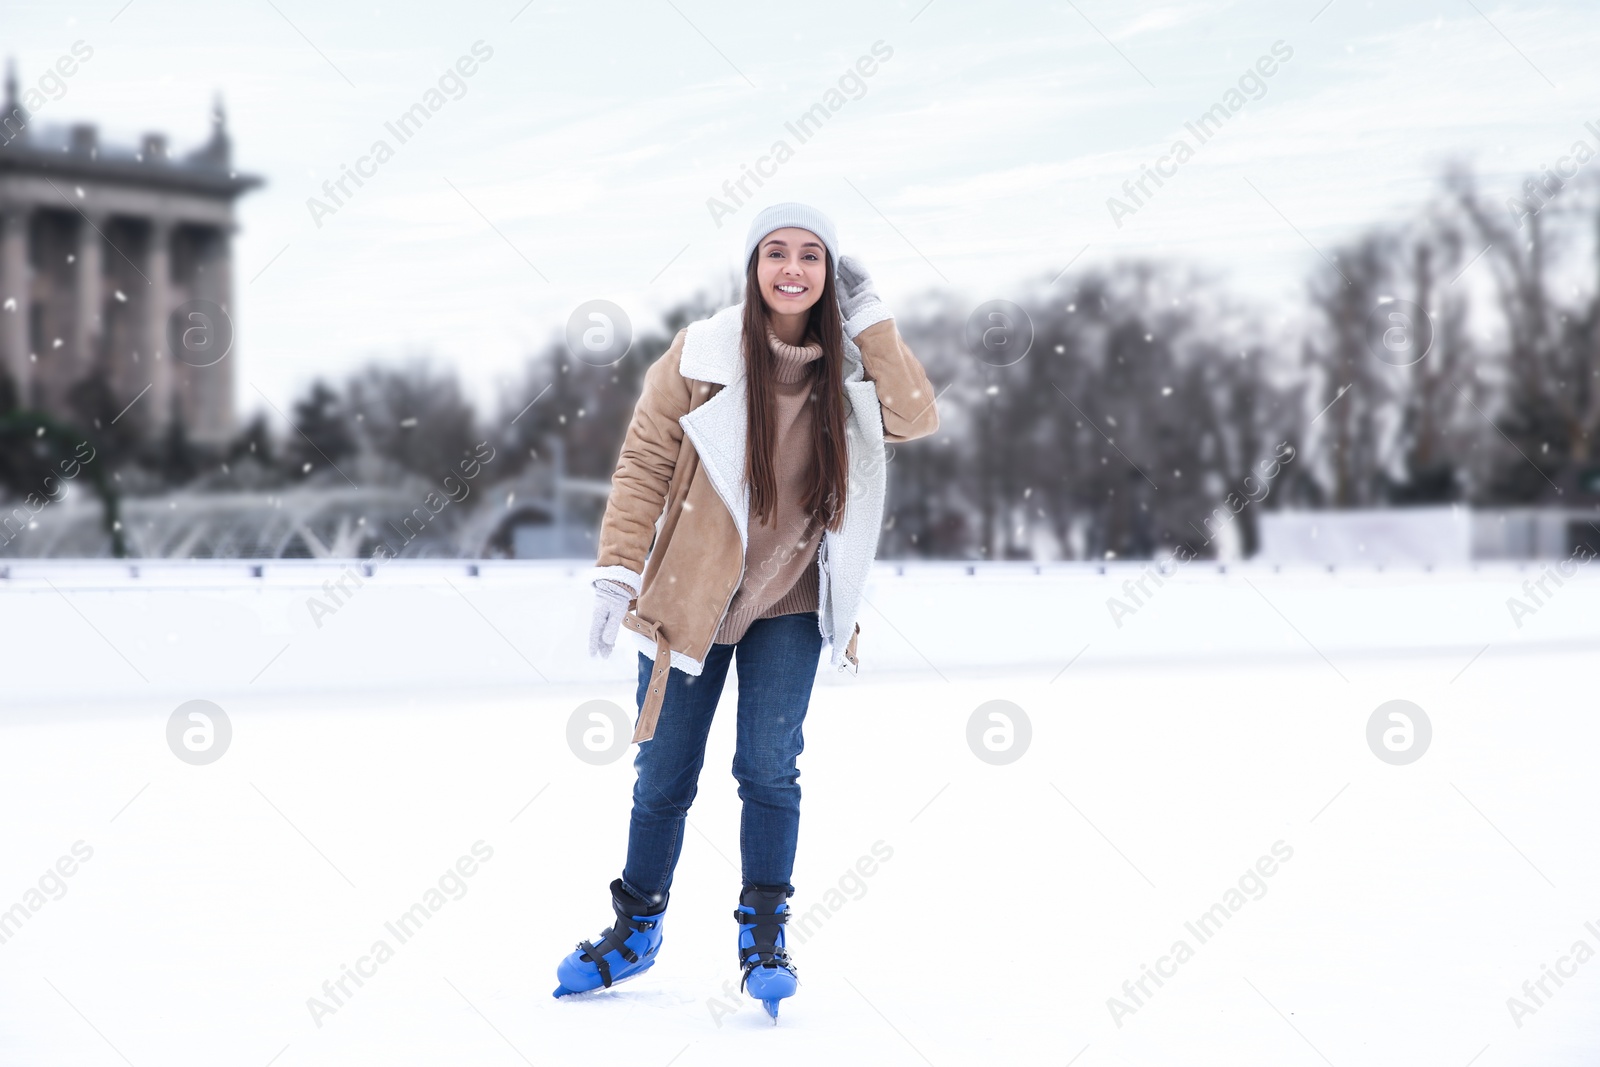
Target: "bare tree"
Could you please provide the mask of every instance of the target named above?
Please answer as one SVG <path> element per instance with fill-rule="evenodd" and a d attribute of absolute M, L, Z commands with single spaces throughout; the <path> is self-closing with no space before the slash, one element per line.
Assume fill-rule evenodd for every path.
<path fill-rule="evenodd" d="M 1594 262 L 1578 253 L 1587 245 L 1593 255 L 1595 230 L 1600 224 L 1593 183 L 1563 182 L 1560 178 L 1527 179 L 1519 197 L 1509 198 L 1504 211 L 1481 194 L 1471 173 L 1459 167 L 1447 175 L 1446 184 L 1487 250 L 1505 334 L 1502 393 L 1489 413 L 1519 455 L 1506 453 L 1490 493 L 1500 499 L 1531 500 L 1564 497 L 1593 479 L 1593 437 L 1600 428 L 1600 338 Z M 1564 299 L 1556 279 L 1588 273 L 1586 295 L 1575 281 Z"/>
<path fill-rule="evenodd" d="M 454 370 L 437 370 L 426 358 L 414 358 L 397 367 L 374 363 L 352 377 L 347 385 L 345 403 L 349 416 L 348 426 L 366 450 L 426 479 L 436 480 L 454 472 L 480 439 L 473 407 L 463 393 Z"/>

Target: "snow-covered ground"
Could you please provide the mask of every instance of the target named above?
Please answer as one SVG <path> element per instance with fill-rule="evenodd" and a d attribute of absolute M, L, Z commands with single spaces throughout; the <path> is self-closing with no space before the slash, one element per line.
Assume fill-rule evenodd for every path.
<path fill-rule="evenodd" d="M 803 984 L 776 1027 L 736 990 L 737 800 L 730 775 L 732 716 L 718 719 L 676 882 L 659 965 L 639 979 L 583 1000 L 552 1000 L 554 962 L 609 921 L 606 886 L 623 861 L 631 770 L 624 743 L 610 763 L 567 739 L 579 706 L 607 700 L 632 713 L 634 651 L 595 662 L 585 656 L 589 601 L 579 565 L 387 565 L 328 604 L 340 566 L 123 567 L 14 564 L 0 587 L 6 694 L 0 737 L 0 1064 L 29 1065 L 630 1063 L 654 1067 L 764 1062 L 952 1064 L 1580 1065 L 1600 1053 L 1600 849 L 1596 849 L 1600 571 L 1524 593 L 1543 568 L 1336 573 L 1190 565 L 1157 587 L 1140 566 L 879 566 L 863 610 L 859 677 L 821 670 L 807 725 L 795 951 Z M 222 707 L 233 735 L 220 759 L 194 766 L 168 747 L 169 719 L 191 699 Z M 1389 763 L 1368 746 L 1373 711 L 1396 699 L 1423 709 L 1432 737 L 1413 763 Z M 991 701 L 1008 701 L 1019 757 L 1007 762 L 970 735 L 1007 735 Z M 423 905 L 404 940 L 388 926 Z M 1509 596 L 1534 609 L 1513 620 Z"/>

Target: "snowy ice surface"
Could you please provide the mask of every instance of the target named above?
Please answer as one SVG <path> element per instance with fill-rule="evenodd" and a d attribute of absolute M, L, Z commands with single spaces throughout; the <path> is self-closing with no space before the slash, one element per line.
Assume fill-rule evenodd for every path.
<path fill-rule="evenodd" d="M 1186 568 L 1130 599 L 1143 566 L 879 565 L 863 606 L 860 676 L 819 670 L 801 763 L 805 796 L 794 904 L 811 924 L 792 944 L 803 984 L 776 1026 L 737 990 L 738 804 L 731 775 L 733 673 L 685 838 L 658 966 L 636 980 L 579 1000 L 552 1000 L 555 961 L 609 921 L 606 885 L 622 864 L 632 771 L 627 757 L 594 766 L 568 748 L 568 718 L 591 699 L 633 708 L 635 653 L 589 661 L 587 564 L 385 564 L 316 625 L 306 604 L 344 565 L 143 565 L 14 563 L 0 587 L 6 693 L 1 724 L 0 1065 L 635 1064 L 647 1067 L 765 1063 L 1183 1065 L 1584 1065 L 1600 1056 L 1600 961 L 1573 949 L 1600 950 L 1596 686 L 1600 655 L 1600 571 L 1551 582 L 1518 627 L 1506 605 L 1544 566 L 1425 572 Z M 216 763 L 192 767 L 167 748 L 168 716 L 190 699 L 214 700 L 231 718 L 233 741 Z M 1423 707 L 1434 733 L 1420 760 L 1395 767 L 1368 749 L 1368 717 L 1393 698 Z M 1029 716 L 1033 738 L 1019 760 L 992 766 L 968 748 L 968 720 L 989 700 L 1013 701 Z M 393 951 L 318 1020 L 307 1004 L 382 941 Z M 385 927 L 442 885 L 426 920 L 403 943 Z M 67 878 L 47 875 L 78 841 L 93 852 Z M 1220 902 L 1226 915 L 1203 942 L 1186 927 Z M 1105 601 L 1114 595 L 1138 610 L 1114 623 Z"/>

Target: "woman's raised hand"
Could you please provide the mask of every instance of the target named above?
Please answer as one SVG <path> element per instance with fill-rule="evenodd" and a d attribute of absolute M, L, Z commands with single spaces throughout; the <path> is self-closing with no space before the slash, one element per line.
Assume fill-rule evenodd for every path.
<path fill-rule="evenodd" d="M 855 256 L 841 255 L 838 265 L 838 297 L 843 318 L 847 321 L 872 304 L 881 304 L 881 299 L 875 290 L 872 278 L 862 263 Z"/>

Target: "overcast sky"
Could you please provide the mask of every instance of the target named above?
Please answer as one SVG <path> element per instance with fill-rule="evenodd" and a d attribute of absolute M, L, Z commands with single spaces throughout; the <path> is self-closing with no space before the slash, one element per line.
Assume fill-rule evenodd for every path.
<path fill-rule="evenodd" d="M 80 38 L 95 50 L 37 122 L 97 121 L 105 141 L 165 130 L 180 151 L 205 139 L 212 94 L 224 94 L 238 167 L 267 181 L 240 202 L 236 253 L 239 401 L 245 413 L 261 405 L 257 387 L 282 408 L 317 374 L 339 376 L 366 360 L 427 351 L 454 364 L 485 399 L 587 299 L 612 299 L 648 329 L 667 307 L 735 271 L 750 215 L 773 200 L 804 199 L 834 217 L 843 250 L 864 260 L 892 308 L 936 287 L 975 303 L 1037 289 L 1063 269 L 1132 254 L 1182 257 L 1223 270 L 1241 294 L 1267 307 L 1293 307 L 1320 252 L 1372 222 L 1398 218 L 1427 198 L 1448 158 L 1474 160 L 1488 188 L 1510 196 L 1520 175 L 1565 153 L 1600 116 L 1600 11 L 1594 4 L 1400 0 L 1005 3 L 948 0 L 754 5 L 716 0 L 331 4 L 300 0 L 160 0 L 6 3 L 5 42 L 26 87 Z M 486 58 L 403 145 L 387 128 L 477 43 Z M 1183 126 L 1220 101 L 1277 41 L 1280 56 L 1224 127 L 1203 144 Z M 394 153 L 319 226 L 306 202 L 383 139 Z M 707 204 L 782 139 L 794 150 L 750 200 L 718 224 Z M 1198 148 L 1118 226 L 1107 204 L 1181 138 Z M 788 128 L 879 43 L 875 68 L 804 144 Z"/>

